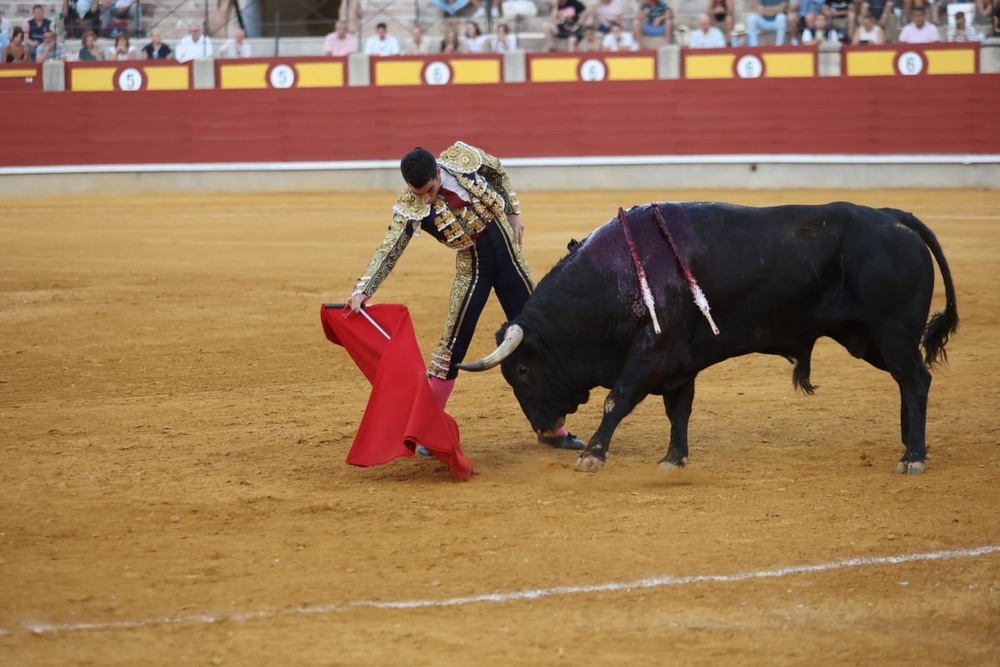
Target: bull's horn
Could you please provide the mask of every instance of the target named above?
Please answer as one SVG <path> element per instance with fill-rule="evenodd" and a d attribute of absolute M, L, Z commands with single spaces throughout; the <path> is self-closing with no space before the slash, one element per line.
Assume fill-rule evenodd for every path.
<path fill-rule="evenodd" d="M 524 333 L 522 329 L 519 325 L 513 324 L 508 327 L 505 334 L 505 338 L 495 350 L 487 356 L 482 359 L 476 361 L 465 363 L 461 363 L 456 366 L 460 369 L 475 372 L 487 370 L 493 368 L 509 356 L 517 347 L 523 339 Z"/>

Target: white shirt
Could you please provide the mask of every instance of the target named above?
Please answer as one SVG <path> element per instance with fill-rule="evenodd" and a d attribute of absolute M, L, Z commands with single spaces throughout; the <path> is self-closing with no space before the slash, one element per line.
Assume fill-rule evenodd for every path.
<path fill-rule="evenodd" d="M 708 29 L 707 34 L 700 29 L 693 31 L 690 35 L 688 47 L 692 48 L 723 48 L 727 47 L 725 38 L 722 32 L 719 28 L 713 26 Z"/>
<path fill-rule="evenodd" d="M 218 55 L 221 58 L 247 58 L 251 57 L 251 49 L 249 43 L 245 41 L 237 47 L 235 39 L 228 39 L 220 49 Z"/>
<path fill-rule="evenodd" d="M 489 42 L 489 36 L 485 35 L 478 35 L 480 36 L 468 37 L 463 37 L 462 41 L 466 53 L 482 53 L 487 51 L 487 46 Z"/>
<path fill-rule="evenodd" d="M 639 49 L 639 45 L 635 41 L 631 33 L 625 32 L 621 32 L 617 41 L 615 35 L 611 32 L 604 36 L 601 43 L 601 47 L 603 51 L 634 51 Z"/>
<path fill-rule="evenodd" d="M 198 58 L 215 56 L 211 38 L 202 35 L 197 43 L 193 41 L 190 35 L 186 35 L 179 42 L 175 50 L 175 57 L 178 62 L 187 62 Z"/>
<path fill-rule="evenodd" d="M 389 56 L 400 55 L 401 52 L 398 40 L 394 35 L 387 34 L 383 40 L 376 34 L 368 38 L 365 43 L 365 52 L 367 55 L 384 56 Z"/>
<path fill-rule="evenodd" d="M 492 38 L 490 42 L 490 50 L 494 52 L 509 52 L 517 49 L 517 38 L 513 35 L 509 34 L 502 38 L 497 35 Z"/>

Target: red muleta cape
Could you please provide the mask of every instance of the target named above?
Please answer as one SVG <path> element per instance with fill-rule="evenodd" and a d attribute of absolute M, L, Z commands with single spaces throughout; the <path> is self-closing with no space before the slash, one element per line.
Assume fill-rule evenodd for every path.
<path fill-rule="evenodd" d="M 466 482 L 472 473 L 472 462 L 462 452 L 457 422 L 439 406 L 432 393 L 426 374 L 426 370 L 407 308 L 399 304 L 382 304 L 365 307 L 365 311 L 390 337 L 385 337 L 372 322 L 342 305 L 326 304 L 321 309 L 321 318 L 325 335 L 330 341 L 345 348 L 372 386 L 372 391 L 357 433 L 346 460 L 350 464 L 360 466 L 380 465 L 404 456 L 413 456 L 416 445 L 423 445 L 439 460 L 447 465 L 455 476 Z"/>

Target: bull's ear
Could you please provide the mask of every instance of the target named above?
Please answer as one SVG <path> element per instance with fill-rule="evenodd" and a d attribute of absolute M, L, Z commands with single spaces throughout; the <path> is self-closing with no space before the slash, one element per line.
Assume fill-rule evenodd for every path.
<path fill-rule="evenodd" d="M 581 243 L 575 239 L 571 239 L 567 245 L 567 249 L 571 252 L 576 251 L 580 247 Z"/>

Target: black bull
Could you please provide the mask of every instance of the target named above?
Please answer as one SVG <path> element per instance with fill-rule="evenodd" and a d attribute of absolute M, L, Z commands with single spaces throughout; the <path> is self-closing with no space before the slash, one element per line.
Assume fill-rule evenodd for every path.
<path fill-rule="evenodd" d="M 925 438 L 927 400 L 931 377 L 927 366 L 946 359 L 945 345 L 958 326 L 955 292 L 949 268 L 935 235 L 910 213 L 891 209 L 874 209 L 848 203 L 752 208 L 716 203 L 660 203 L 631 208 L 626 217 L 641 265 L 646 271 L 662 333 L 657 335 L 642 295 L 622 222 L 614 218 L 578 244 L 542 279 L 520 315 L 497 332 L 498 349 L 484 359 L 459 366 L 467 370 L 484 370 L 499 364 L 533 429 L 542 434 L 560 427 L 598 385 L 609 389 L 601 423 L 575 465 L 579 471 L 597 471 L 604 465 L 615 428 L 648 394 L 662 395 L 671 428 L 668 450 L 659 465 L 679 467 L 688 463 L 688 428 L 698 372 L 726 359 L 751 353 L 777 354 L 793 362 L 793 385 L 811 395 L 810 364 L 815 340 L 826 335 L 844 346 L 852 355 L 891 375 L 899 386 L 901 431 L 905 452 L 895 472 L 913 474 L 922 472 L 927 454 Z M 681 259 L 703 290 L 720 333 L 716 336 L 693 300 L 678 259 L 653 213 L 657 206 Z M 934 287 L 934 255 L 945 286 L 946 308 L 928 319 Z"/>

